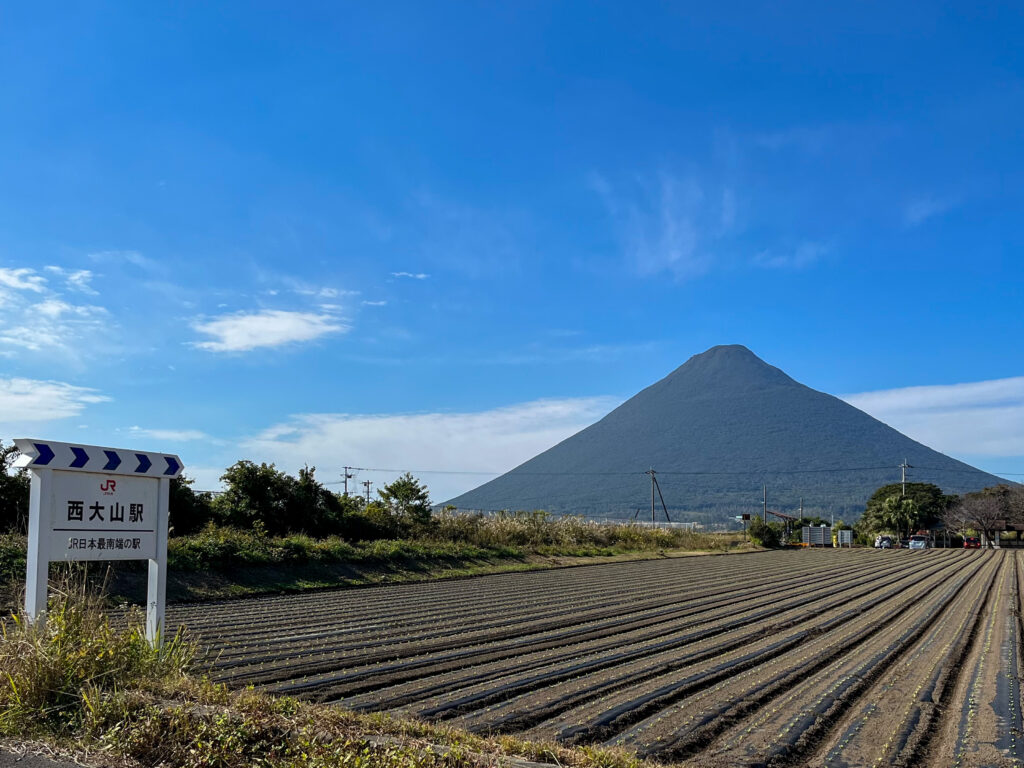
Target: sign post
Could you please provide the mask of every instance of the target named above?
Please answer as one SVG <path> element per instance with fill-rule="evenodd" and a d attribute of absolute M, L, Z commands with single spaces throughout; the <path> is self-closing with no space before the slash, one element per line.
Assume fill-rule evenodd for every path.
<path fill-rule="evenodd" d="M 50 561 L 98 561 L 148 559 L 148 575 L 146 636 L 152 645 L 162 644 L 165 604 L 170 480 L 180 475 L 183 467 L 179 456 L 30 439 L 15 439 L 15 445 L 22 454 L 15 466 L 29 469 L 31 485 L 25 608 L 29 621 L 45 621 Z"/>

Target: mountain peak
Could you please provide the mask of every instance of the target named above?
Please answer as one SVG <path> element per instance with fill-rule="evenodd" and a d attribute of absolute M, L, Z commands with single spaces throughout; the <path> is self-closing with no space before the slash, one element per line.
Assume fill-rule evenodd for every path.
<path fill-rule="evenodd" d="M 767 363 L 742 344 L 717 345 L 692 357 L 657 384 L 669 383 L 673 386 L 685 387 L 689 392 L 694 393 L 708 390 L 721 392 L 722 388 L 730 392 L 777 386 L 799 386 L 796 382 L 779 369 Z"/>
<path fill-rule="evenodd" d="M 457 506 L 470 509 L 528 509 L 627 517 L 650 502 L 650 482 L 643 472 L 652 467 L 661 473 L 659 484 L 669 508 L 686 511 L 687 519 L 719 523 L 760 505 L 765 485 L 775 508 L 795 509 L 801 501 L 809 511 L 859 514 L 873 490 L 899 478 L 898 463 L 908 457 L 916 482 L 934 482 L 948 492 L 958 493 L 998 483 L 998 479 L 928 448 L 835 397 L 804 386 L 741 345 L 721 345 L 697 355 L 590 426 L 503 475 L 451 501 Z"/>

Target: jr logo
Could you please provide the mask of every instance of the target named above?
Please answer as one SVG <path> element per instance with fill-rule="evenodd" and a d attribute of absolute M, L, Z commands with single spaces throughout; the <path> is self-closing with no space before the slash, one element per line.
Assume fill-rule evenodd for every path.
<path fill-rule="evenodd" d="M 100 490 L 104 492 L 107 495 L 111 495 L 115 492 L 116 488 L 116 480 L 108 479 L 100 486 Z"/>

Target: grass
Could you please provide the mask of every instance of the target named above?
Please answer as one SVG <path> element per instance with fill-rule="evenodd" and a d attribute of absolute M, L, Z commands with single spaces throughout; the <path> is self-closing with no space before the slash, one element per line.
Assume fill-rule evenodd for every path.
<path fill-rule="evenodd" d="M 276 698 L 250 690 L 233 691 L 191 673 L 198 649 L 181 633 L 156 651 L 143 638 L 141 615 L 113 625 L 103 611 L 103 601 L 68 578 L 52 595 L 46 623 L 32 625 L 20 613 L 4 619 L 0 643 L 0 737 L 33 741 L 70 754 L 100 754 L 119 765 L 173 765 L 185 768 L 301 767 L 392 768 L 480 768 L 500 763 L 498 756 L 511 756 L 577 768 L 639 768 L 652 765 L 619 751 L 524 742 L 510 737 L 484 738 L 449 728 L 374 714 L 357 714 L 334 707 L 310 704 L 286 697 Z"/>
<path fill-rule="evenodd" d="M 138 680 L 171 681 L 181 677 L 195 654 L 195 647 L 179 635 L 169 640 L 161 651 L 155 651 L 146 640 L 141 613 L 132 613 L 126 629 L 115 629 L 102 612 L 102 600 L 83 586 L 85 582 L 66 576 L 59 584 L 50 602 L 45 621 L 30 623 L 23 613 L 14 613 L 0 625 L 0 734 L 9 736 L 34 732 L 61 733 L 75 729 L 81 719 L 81 715 L 106 693 L 115 692 Z"/>
<path fill-rule="evenodd" d="M 300 533 L 272 538 L 260 530 L 245 530 L 211 525 L 195 535 L 172 538 L 169 543 L 168 556 L 170 570 L 189 571 L 229 570 L 240 567 L 320 564 L 330 563 L 377 564 L 415 560 L 428 561 L 521 558 L 532 554 L 562 556 L 606 556 L 623 553 L 674 549 L 708 551 L 726 551 L 737 543 L 738 536 L 704 534 L 680 529 L 664 529 L 590 522 L 576 517 L 553 518 L 542 512 L 505 514 L 493 517 L 441 514 L 425 525 L 410 529 L 408 538 L 351 542 L 339 537 L 315 538 Z"/>

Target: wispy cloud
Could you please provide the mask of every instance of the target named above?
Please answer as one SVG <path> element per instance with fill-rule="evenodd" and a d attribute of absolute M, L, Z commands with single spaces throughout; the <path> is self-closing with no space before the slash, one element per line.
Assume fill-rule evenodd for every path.
<path fill-rule="evenodd" d="M 811 155 L 818 155 L 826 148 L 834 131 L 834 127 L 824 126 L 796 126 L 757 135 L 753 139 L 754 145 L 773 151 L 778 151 L 786 149 L 795 149 Z"/>
<path fill-rule="evenodd" d="M 30 268 L 0 268 L 0 304 L 5 309 L 0 319 L 0 356 L 12 357 L 17 351 L 59 353 L 72 360 L 79 358 L 91 346 L 82 344 L 83 339 L 94 338 L 105 330 L 104 325 L 108 322 L 106 309 L 99 306 L 74 304 L 64 299 L 60 292 L 51 288 L 47 277 Z M 76 284 L 87 285 L 89 274 L 68 273 L 77 275 Z"/>
<path fill-rule="evenodd" d="M 194 441 L 217 442 L 209 435 L 199 430 L 189 429 L 158 429 L 144 428 L 137 426 L 133 426 L 128 429 L 132 434 L 172 442 L 190 442 Z"/>
<path fill-rule="evenodd" d="M 326 312 L 321 313 L 275 310 L 264 310 L 255 312 L 240 312 L 206 320 L 197 320 L 192 327 L 200 333 L 213 338 L 207 341 L 193 342 L 193 346 L 212 352 L 242 352 L 262 348 L 271 348 L 311 341 L 326 335 L 347 332 L 351 328 L 332 313 Z"/>
<path fill-rule="evenodd" d="M 23 378 L 0 379 L 0 424 L 7 431 L 15 425 L 57 420 L 79 415 L 88 405 L 109 401 L 109 397 L 103 395 L 94 389 L 72 385 L 64 382 Z"/>
<path fill-rule="evenodd" d="M 510 209 L 489 209 L 474 202 L 464 202 L 443 197 L 423 188 L 414 195 L 408 214 L 409 228 L 404 237 L 412 237 L 407 250 L 409 261 L 441 269 L 446 274 L 458 274 L 474 280 L 518 273 L 523 267 L 523 254 L 530 249 L 522 243 L 532 230 L 532 217 L 527 211 Z M 430 274 L 413 270 L 393 272 L 392 277 L 422 280 L 429 278 Z"/>
<path fill-rule="evenodd" d="M 97 263 L 105 264 L 129 264 L 148 272 L 163 271 L 159 262 L 149 258 L 134 250 L 105 250 L 88 254 L 88 258 Z"/>
<path fill-rule="evenodd" d="M 527 365 L 575 362 L 592 363 L 610 363 L 628 359 L 634 359 L 638 354 L 649 353 L 661 344 L 657 340 L 624 344 L 594 344 L 572 347 L 538 344 L 531 345 L 519 350 L 510 350 L 479 360 L 482 364 L 511 365 Z"/>
<path fill-rule="evenodd" d="M 379 307 L 386 306 L 388 302 L 385 300 L 372 301 L 368 300 L 363 300 L 360 305 L 364 306 Z"/>
<path fill-rule="evenodd" d="M 790 252 L 764 251 L 758 254 L 754 259 L 754 264 L 761 267 L 772 269 L 802 269 L 810 266 L 817 262 L 830 251 L 829 245 L 819 242 L 803 242 Z"/>
<path fill-rule="evenodd" d="M 300 284 L 293 289 L 296 294 L 323 299 L 334 299 L 345 296 L 351 296 L 358 295 L 359 291 L 341 289 L 330 286 L 324 286 L 312 287 Z M 268 292 L 271 295 L 276 295 L 276 291 L 272 293 Z"/>
<path fill-rule="evenodd" d="M 478 412 L 358 415 L 342 414 L 303 414 L 269 428 L 242 445 L 246 453 L 257 460 L 272 461 L 292 472 L 307 463 L 316 466 L 321 479 L 338 478 L 345 464 L 369 467 L 420 470 L 449 470 L 501 474 L 596 421 L 620 403 L 617 398 L 595 397 L 589 398 L 541 400 Z M 464 474 L 423 474 L 436 502 L 452 497 L 489 478 Z M 359 477 L 379 483 L 392 480 L 395 474 L 363 472 Z"/>
<path fill-rule="evenodd" d="M 98 292 L 90 284 L 94 276 L 92 271 L 84 269 L 70 270 L 57 266 L 50 265 L 43 268 L 46 270 L 63 278 L 67 289 L 72 291 L 89 295 L 98 295 Z"/>
<path fill-rule="evenodd" d="M 634 184 L 615 186 L 602 176 L 591 176 L 591 185 L 604 201 L 626 259 L 639 274 L 646 275 L 668 272 L 681 279 L 697 277 L 709 271 L 714 264 L 713 249 L 717 241 L 735 225 L 737 211 L 735 195 L 731 189 L 720 190 L 713 195 L 706 195 L 704 186 L 693 178 L 681 178 L 663 171 L 654 178 L 640 178 Z"/>
<path fill-rule="evenodd" d="M 936 449 L 954 455 L 1001 456 L 1024 456 L 1024 376 L 1003 379 L 948 385 L 919 386 L 847 395 L 843 396 L 844 400 L 919 441 Z"/>
<path fill-rule="evenodd" d="M 954 207 L 954 202 L 948 199 L 927 196 L 913 200 L 906 205 L 904 212 L 904 221 L 909 226 L 917 226 L 934 217 L 943 214 Z"/>

